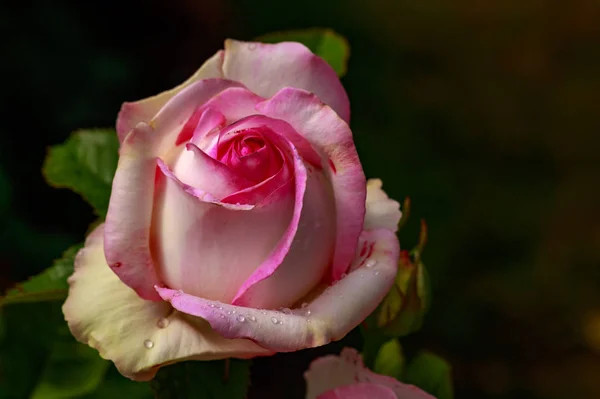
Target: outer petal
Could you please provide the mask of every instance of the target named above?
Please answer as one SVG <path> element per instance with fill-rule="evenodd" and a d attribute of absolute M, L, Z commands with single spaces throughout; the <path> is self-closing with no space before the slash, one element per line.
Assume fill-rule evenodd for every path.
<path fill-rule="evenodd" d="M 108 263 L 123 282 L 135 290 L 144 299 L 159 299 L 152 287 L 161 282 L 155 270 L 149 246 L 150 228 L 154 198 L 154 190 L 156 167 L 156 158 L 167 153 L 172 149 L 180 129 L 199 106 L 226 88 L 238 84 L 222 79 L 209 79 L 196 82 L 182 90 L 167 103 L 149 124 L 141 123 L 130 133 L 122 144 L 117 170 L 114 178 L 105 229 L 105 252 Z"/>
<path fill-rule="evenodd" d="M 223 338 L 212 330 L 206 321 L 180 313 L 164 302 L 145 301 L 137 296 L 135 292 L 120 281 L 107 265 L 103 255 L 102 234 L 103 226 L 99 226 L 87 239 L 85 248 L 80 251 L 76 257 L 74 274 L 69 278 L 70 288 L 69 295 L 63 307 L 63 311 L 72 333 L 78 340 L 91 346 L 98 350 L 103 358 L 112 360 L 123 375 L 136 380 L 148 380 L 152 378 L 160 366 L 186 359 L 211 360 L 230 357 L 251 357 L 271 354 L 249 340 L 230 340 Z"/>
<path fill-rule="evenodd" d="M 150 226 L 153 203 L 155 174 L 156 166 L 151 143 L 152 129 L 144 123 L 140 123 L 127 137 L 121 148 L 118 166 L 114 179 L 104 232 L 105 236 L 104 243 L 107 260 L 110 266 L 123 282 L 135 290 L 142 298 L 157 300 L 161 299 L 152 291 L 153 285 L 160 284 L 161 280 L 156 272 L 149 248 Z"/>
<path fill-rule="evenodd" d="M 339 340 L 373 311 L 387 293 L 393 283 L 396 274 L 399 251 L 398 241 L 394 233 L 386 229 L 376 229 L 364 233 L 364 238 L 372 243 L 373 249 L 367 262 L 321 293 L 304 307 L 289 311 L 260 310 L 224 304 L 207 300 L 166 288 L 155 287 L 162 298 L 172 303 L 173 307 L 183 312 L 206 319 L 217 332 L 227 338 L 247 338 L 270 350 L 281 352 L 286 352 L 324 345 L 334 340 Z"/>
<path fill-rule="evenodd" d="M 268 98 L 284 87 L 294 87 L 312 92 L 337 112 L 340 117 L 348 123 L 350 112 L 348 97 L 335 72 L 323 59 L 314 54 L 302 44 L 293 42 L 286 42 L 275 44 L 250 43 L 231 40 L 226 40 L 225 45 L 225 55 L 223 65 L 223 71 L 226 78 L 241 82 L 253 92 L 263 97 Z"/>
<path fill-rule="evenodd" d="M 387 387 L 380 385 L 368 383 L 359 383 L 330 390 L 317 397 L 317 399 L 398 399 L 393 390 Z M 314 397 L 307 396 L 307 399 L 314 399 Z"/>
<path fill-rule="evenodd" d="M 339 356 L 330 355 L 319 358 L 312 362 L 309 368 L 304 375 L 307 385 L 307 399 L 342 398 L 354 398 L 354 396 L 327 396 L 322 394 L 333 389 L 337 392 L 354 392 L 349 388 L 368 383 L 385 387 L 394 394 L 391 398 L 408 399 L 435 399 L 434 397 L 414 386 L 402 383 L 391 377 L 377 374 L 366 368 L 359 353 L 354 348 L 344 348 Z M 357 396 L 357 398 L 381 398 L 373 394 L 372 396 Z M 357 392 L 368 392 L 361 388 Z M 336 389 L 341 387 L 349 387 L 342 390 Z M 381 396 L 382 399 L 389 396 Z"/>
<path fill-rule="evenodd" d="M 271 98 L 257 105 L 257 109 L 267 116 L 283 120 L 289 123 L 294 129 L 308 140 L 316 149 L 322 151 L 326 157 L 324 164 L 331 167 L 326 169 L 333 186 L 336 203 L 337 227 L 337 239 L 334 256 L 332 272 L 332 279 L 337 280 L 347 269 L 354 255 L 359 235 L 363 227 L 365 213 L 366 181 L 354 144 L 349 126 L 329 107 L 324 104 L 314 95 L 303 90 L 291 88 L 284 88 Z"/>
<path fill-rule="evenodd" d="M 379 179 L 369 179 L 367 183 L 366 214 L 364 224 L 364 229 L 369 229 L 379 227 L 385 227 L 395 232 L 398 230 L 398 224 L 402 215 L 399 202 L 390 199 L 382 189 L 382 181 Z"/>
<path fill-rule="evenodd" d="M 195 72 L 193 76 L 177 87 L 154 96 L 135 102 L 125 102 L 122 106 L 117 119 L 116 128 L 120 143 L 124 140 L 126 135 L 140 122 L 149 122 L 157 113 L 169 100 L 183 89 L 198 80 L 212 78 L 219 78 L 223 77 L 222 68 L 224 52 L 221 50 L 209 59 Z"/>

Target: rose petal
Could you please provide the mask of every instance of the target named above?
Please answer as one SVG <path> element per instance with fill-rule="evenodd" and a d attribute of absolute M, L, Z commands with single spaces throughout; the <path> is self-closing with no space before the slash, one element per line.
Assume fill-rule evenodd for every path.
<path fill-rule="evenodd" d="M 271 310 L 261 310 L 225 304 L 204 299 L 167 288 L 156 286 L 156 290 L 164 300 L 170 301 L 173 307 L 185 313 L 206 319 L 215 331 L 227 338 L 247 338 L 270 350 L 281 352 L 286 352 L 324 345 L 334 340 L 339 340 L 371 313 L 385 296 L 393 283 L 396 274 L 399 251 L 398 241 L 394 233 L 386 229 L 374 229 L 363 233 L 366 240 L 373 242 L 373 250 L 366 265 L 355 270 L 320 294 L 304 308 L 283 312 Z"/>
<path fill-rule="evenodd" d="M 332 109 L 325 105 L 314 95 L 306 91 L 293 88 L 284 88 L 271 98 L 257 105 L 257 109 L 267 116 L 285 121 L 317 148 L 322 150 L 327 158 L 323 164 L 329 164 L 331 168 L 325 168 L 332 183 L 336 202 L 337 228 L 337 238 L 332 271 L 332 280 L 337 280 L 347 270 L 354 255 L 359 235 L 363 227 L 365 214 L 366 180 L 355 149 L 350 128 Z"/>
<path fill-rule="evenodd" d="M 121 147 L 118 167 L 114 177 L 105 230 L 105 251 L 109 264 L 124 283 L 131 287 L 144 299 L 159 299 L 152 287 L 161 282 L 155 270 L 149 247 L 150 228 L 154 198 L 154 184 L 156 169 L 156 162 L 155 158 L 173 154 L 172 149 L 181 128 L 199 106 L 223 90 L 240 84 L 221 79 L 205 79 L 191 84 L 174 95 L 150 122 L 138 124 L 123 142 Z"/>
<path fill-rule="evenodd" d="M 317 397 L 317 399 L 399 399 L 390 388 L 380 385 L 368 383 L 359 383 L 338 388 L 328 391 Z M 314 396 L 307 396 L 307 399 L 314 399 Z M 411 399 L 409 398 L 399 398 L 402 399 Z"/>
<path fill-rule="evenodd" d="M 364 227 L 366 230 L 377 227 L 384 227 L 396 232 L 398 229 L 398 224 L 402 215 L 399 202 L 390 199 L 382 189 L 382 181 L 379 179 L 369 179 L 367 182 L 367 194 L 366 203 L 367 211 L 365 216 Z"/>
<path fill-rule="evenodd" d="M 294 189 L 292 184 L 284 185 L 269 202 L 258 206 L 247 206 L 222 203 L 197 189 L 185 185 L 174 176 L 163 163 L 159 161 L 160 171 L 159 188 L 157 192 L 153 223 L 153 253 L 161 275 L 168 286 L 177 288 L 201 297 L 230 302 L 239 288 L 276 246 L 290 222 L 294 205 Z"/>
<path fill-rule="evenodd" d="M 215 78 L 219 78 L 223 77 L 222 68 L 224 53 L 222 49 L 210 58 L 195 72 L 193 76 L 177 87 L 154 96 L 135 102 L 127 102 L 123 103 L 116 122 L 116 128 L 120 143 L 124 140 L 126 135 L 140 122 L 148 122 L 154 117 L 164 104 L 183 89 L 193 83 L 201 79 Z"/>
<path fill-rule="evenodd" d="M 335 72 L 323 59 L 314 54 L 302 44 L 293 42 L 286 42 L 275 44 L 249 43 L 232 40 L 226 40 L 223 67 L 224 76 L 229 79 L 241 82 L 253 92 L 265 98 L 270 97 L 284 87 L 293 87 L 306 90 L 313 93 L 337 112 L 340 117 L 348 123 L 350 112 L 348 97 Z"/>
<path fill-rule="evenodd" d="M 137 296 L 135 292 L 120 281 L 107 265 L 103 253 L 103 226 L 99 226 L 87 239 L 85 247 L 78 254 L 75 261 L 75 272 L 69 279 L 70 288 L 68 297 L 62 309 L 71 331 L 78 340 L 98 350 L 103 358 L 112 360 L 122 374 L 135 380 L 149 380 L 154 376 L 159 367 L 181 360 L 193 359 L 202 360 L 211 360 L 232 357 L 245 358 L 272 354 L 249 340 L 226 340 L 212 330 L 206 321 L 180 313 L 164 302 L 145 301 Z"/>
<path fill-rule="evenodd" d="M 188 121 L 196 115 L 201 116 L 204 110 L 197 110 L 203 105 L 212 98 L 227 88 L 236 87 L 241 87 L 240 83 L 222 79 L 204 79 L 195 82 L 183 89 L 169 100 L 154 117 L 149 124 L 155 129 L 157 134 L 153 139 L 154 144 L 157 149 L 157 156 L 163 156 L 168 152 L 173 149 L 177 142 L 182 142 L 180 136 Z M 165 160 L 168 165 L 170 160 Z"/>
<path fill-rule="evenodd" d="M 146 123 L 140 123 L 131 132 L 122 144 L 117 170 L 113 182 L 111 196 L 104 232 L 104 245 L 108 264 L 124 283 L 131 287 L 144 299 L 160 300 L 151 287 L 157 284 L 161 284 L 161 280 L 156 272 L 149 247 L 151 217 L 152 213 L 156 167 L 151 141 L 154 132 Z"/>
<path fill-rule="evenodd" d="M 293 238 L 293 242 L 281 264 L 277 266 L 270 276 L 247 287 L 243 293 L 235 298 L 233 304 L 242 306 L 258 308 L 271 308 L 290 307 L 318 284 L 328 270 L 332 257 L 335 238 L 334 201 L 328 188 L 329 184 L 320 172 L 312 171 L 309 175 L 301 213 L 296 234 Z"/>
<path fill-rule="evenodd" d="M 338 389 L 342 387 L 350 387 L 367 383 L 387 387 L 394 395 L 390 398 L 411 399 L 435 399 L 434 397 L 414 386 L 402 383 L 391 377 L 374 373 L 365 367 L 359 353 L 354 348 L 344 348 L 339 356 L 332 355 L 324 356 L 313 361 L 304 375 L 307 385 L 307 399 L 335 398 L 338 396 L 324 396 L 323 394 L 333 389 L 338 392 L 352 392 L 352 390 Z M 345 398 L 353 398 L 353 396 L 339 396 Z M 368 398 L 380 398 L 374 395 Z"/>
<path fill-rule="evenodd" d="M 224 115 L 228 123 L 229 124 L 248 116 L 256 113 L 255 106 L 265 99 L 243 87 L 233 87 L 227 89 L 215 96 L 206 103 L 203 107 L 209 107 L 217 110 Z"/>
<path fill-rule="evenodd" d="M 182 182 L 195 188 L 200 189 L 209 193 L 218 199 L 221 199 L 233 193 L 237 192 L 253 185 L 254 184 L 222 163 L 212 158 L 192 143 L 187 143 L 186 150 L 180 155 L 173 168 L 173 172 Z"/>

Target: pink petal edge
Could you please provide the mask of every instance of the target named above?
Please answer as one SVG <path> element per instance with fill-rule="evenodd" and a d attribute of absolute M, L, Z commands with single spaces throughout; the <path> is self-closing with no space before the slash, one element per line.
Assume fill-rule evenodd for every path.
<path fill-rule="evenodd" d="M 370 255 L 369 268 L 364 264 L 321 293 L 303 308 L 283 312 L 242 307 L 204 299 L 157 285 L 155 289 L 163 299 L 170 302 L 175 309 L 191 315 L 200 317 L 208 321 L 213 329 L 226 338 L 244 338 L 252 340 L 267 349 L 279 352 L 286 352 L 324 345 L 332 341 L 341 339 L 375 309 L 392 285 L 396 274 L 399 251 L 398 241 L 394 233 L 386 229 L 377 229 L 363 232 L 365 239 L 373 242 L 373 250 Z"/>
<path fill-rule="evenodd" d="M 350 128 L 332 109 L 321 102 L 315 95 L 303 90 L 292 88 L 283 88 L 271 98 L 257 105 L 257 109 L 269 117 L 285 120 L 299 133 L 317 148 L 325 152 L 324 165 L 330 164 L 330 168 L 325 168 L 332 183 L 336 202 L 337 226 L 337 239 L 331 277 L 333 281 L 338 280 L 347 270 L 354 255 L 359 236 L 365 219 L 366 179 L 355 148 Z"/>

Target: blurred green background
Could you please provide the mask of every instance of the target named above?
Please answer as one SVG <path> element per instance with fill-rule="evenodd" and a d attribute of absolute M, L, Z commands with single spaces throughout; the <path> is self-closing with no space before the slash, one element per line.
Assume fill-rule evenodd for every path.
<path fill-rule="evenodd" d="M 429 242 L 423 257 L 433 281 L 433 304 L 421 332 L 404 340 L 407 346 L 431 348 L 452 363 L 457 398 L 600 398 L 600 156 L 600 1 L 508 0 L 480 1 L 308 0 L 294 3 L 274 0 L 73 2 L 41 1 L 3 2 L 0 9 L 2 36 L 2 121 L 0 129 L 0 288 L 5 288 L 47 267 L 67 246 L 80 241 L 94 217 L 89 206 L 74 193 L 45 186 L 40 170 L 48 146 L 64 141 L 77 128 L 113 126 L 121 101 L 140 99 L 172 87 L 185 79 L 229 37 L 246 40 L 271 31 L 328 26 L 347 37 L 351 47 L 349 70 L 343 81 L 352 103 L 352 125 L 358 150 L 368 177 L 382 177 L 386 191 L 396 199 L 412 198 L 412 217 L 401 236 L 403 248 L 411 249 L 417 243 L 419 218 L 425 218 L 429 226 Z"/>

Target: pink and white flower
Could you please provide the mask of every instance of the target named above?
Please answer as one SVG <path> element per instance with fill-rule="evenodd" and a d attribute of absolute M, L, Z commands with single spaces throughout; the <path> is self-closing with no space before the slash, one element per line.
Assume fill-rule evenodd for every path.
<path fill-rule="evenodd" d="M 115 362 L 122 374 L 138 380 L 151 379 L 160 366 L 186 359 L 210 360 L 231 357 L 254 357 L 318 346 L 341 338 L 372 312 L 392 285 L 396 272 L 399 248 L 395 232 L 400 215 L 399 204 L 386 196 L 378 179 L 366 182 L 349 127 L 349 100 L 339 80 L 330 66 L 299 43 L 261 44 L 230 40 L 191 77 L 179 87 L 144 100 L 124 104 L 116 122 L 121 149 L 106 221 L 89 236 L 77 259 L 64 314 L 76 339 L 98 349 L 102 356 Z"/>
<path fill-rule="evenodd" d="M 313 361 L 304 376 L 307 384 L 307 392 L 306 399 L 436 399 L 433 396 L 412 385 L 402 383 L 391 377 L 375 373 L 365 367 L 359 353 L 354 348 L 344 348 L 339 356 L 332 355 L 324 356 Z"/>

